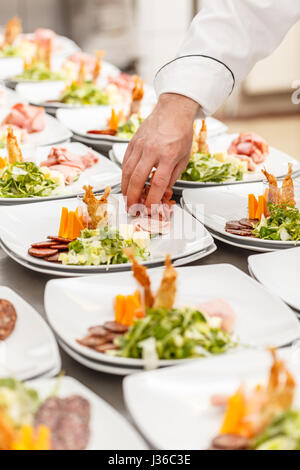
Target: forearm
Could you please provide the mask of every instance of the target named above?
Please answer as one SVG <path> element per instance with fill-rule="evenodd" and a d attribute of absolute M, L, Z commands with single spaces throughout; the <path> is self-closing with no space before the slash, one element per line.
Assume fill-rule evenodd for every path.
<path fill-rule="evenodd" d="M 175 93 L 187 96 L 198 103 L 201 107 L 205 115 L 213 114 L 224 102 L 232 91 L 236 82 L 240 82 L 249 72 L 257 61 L 270 54 L 279 44 L 289 29 L 300 17 L 300 0 L 203 0 L 203 7 L 200 12 L 194 19 L 176 59 L 163 67 L 158 73 L 155 80 L 155 86 L 158 96 L 164 93 Z"/>

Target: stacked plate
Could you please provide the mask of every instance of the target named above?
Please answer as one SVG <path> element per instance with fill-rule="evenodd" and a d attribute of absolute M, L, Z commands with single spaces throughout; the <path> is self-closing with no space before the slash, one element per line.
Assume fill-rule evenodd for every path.
<path fill-rule="evenodd" d="M 67 109 L 59 109 L 56 114 L 59 121 L 65 126 L 72 131 L 74 140 L 75 140 L 97 147 L 111 148 L 114 143 L 121 142 L 127 144 L 130 139 L 100 134 L 92 134 L 87 132 L 91 130 L 99 130 L 107 128 L 107 123 L 111 115 L 112 106 L 102 106 L 102 107 Z M 152 97 L 152 88 L 147 86 L 141 109 L 141 117 L 146 118 L 151 112 L 155 103 Z M 129 104 L 124 105 L 117 105 L 113 107 L 117 112 L 121 110 L 127 115 L 129 111 Z"/>
<path fill-rule="evenodd" d="M 56 375 L 60 372 L 61 366 L 61 361 L 56 341 L 54 336 L 51 330 L 40 314 L 21 297 L 8 287 L 0 286 L 0 298 L 10 301 L 13 305 L 16 311 L 17 317 L 15 328 L 9 337 L 5 340 L 0 342 L 0 377 L 13 376 L 20 380 L 27 380 L 36 377 L 51 377 Z"/>
<path fill-rule="evenodd" d="M 81 276 L 98 273 L 104 273 L 108 271 L 125 271 L 131 269 L 131 263 L 121 264 L 94 266 L 85 266 L 63 265 L 32 257 L 28 254 L 28 250 L 32 243 L 46 240 L 48 236 L 54 235 L 58 233 L 61 211 L 62 207 L 66 207 L 70 210 L 75 210 L 81 202 L 77 198 L 39 202 L 32 204 L 8 206 L 3 205 L 0 209 L 1 220 L 5 221 L 0 228 L 0 234 L 1 246 L 8 255 L 17 262 L 35 271 L 61 276 Z M 171 221 L 171 228 L 168 234 L 152 238 L 150 244 L 150 258 L 142 264 L 151 267 L 157 267 L 164 263 L 165 256 L 168 252 L 177 266 L 208 256 L 216 249 L 211 236 L 201 223 L 195 220 L 190 214 L 183 210 L 179 206 L 175 206 Z M 111 195 L 109 202 L 109 212 L 111 219 L 115 218 L 114 226 L 125 223 L 129 223 L 133 220 L 128 216 L 122 194 Z"/>
<path fill-rule="evenodd" d="M 257 166 L 257 171 L 245 174 L 243 181 L 237 181 L 229 180 L 223 183 L 205 182 L 198 182 L 178 180 L 173 187 L 174 192 L 180 193 L 187 188 L 204 188 L 218 186 L 224 186 L 238 184 L 258 182 L 263 181 L 264 177 L 260 169 L 265 168 L 278 178 L 283 178 L 287 173 L 289 163 L 293 163 L 293 177 L 300 175 L 300 163 L 292 157 L 276 149 L 271 147 L 270 152 L 264 163 Z M 227 151 L 232 141 L 236 138 L 238 134 L 225 134 L 227 128 L 221 122 L 211 118 L 207 118 L 208 136 L 208 146 L 212 155 L 218 153 Z M 111 160 L 118 163 L 121 167 L 127 147 L 127 144 L 114 144 L 110 156 Z M 200 121 L 198 121 L 197 126 L 200 127 Z"/>
<path fill-rule="evenodd" d="M 37 202 L 42 201 L 47 201 L 59 199 L 64 199 L 84 194 L 83 187 L 85 185 L 91 185 L 96 193 L 102 193 L 107 186 L 111 186 L 113 193 L 119 192 L 121 180 L 121 171 L 118 166 L 102 155 L 94 151 L 99 159 L 97 163 L 91 167 L 83 171 L 80 175 L 79 179 L 73 183 L 67 186 L 65 192 L 59 195 L 54 196 L 30 198 L 0 198 L 0 205 L 12 205 Z M 37 165 L 46 160 L 52 147 L 48 146 L 32 148 L 24 146 L 24 156 L 32 159 L 33 157 Z M 80 155 L 86 154 L 90 149 L 85 145 L 73 142 L 75 143 L 65 143 L 61 146 L 68 149 L 71 152 Z"/>
<path fill-rule="evenodd" d="M 252 183 L 248 184 L 243 184 L 227 186 L 197 189 L 184 189 L 182 197 L 182 203 L 185 209 L 206 226 L 214 238 L 230 245 L 249 250 L 265 252 L 291 248 L 300 245 L 300 242 L 290 241 L 279 241 L 267 240 L 231 234 L 225 231 L 225 226 L 227 222 L 248 217 L 248 194 L 253 194 L 257 197 L 263 194 L 266 188 L 265 183 Z M 300 207 L 300 199 L 298 195 L 296 198 L 297 207 Z"/>
<path fill-rule="evenodd" d="M 229 355 L 235 355 L 245 348 L 263 348 L 269 346 L 281 346 L 297 339 L 300 334 L 300 325 L 295 315 L 282 301 L 244 273 L 230 265 L 215 265 L 178 268 L 176 306 L 193 305 L 216 299 L 223 299 L 231 305 L 236 313 L 237 317 L 234 327 L 234 333 L 238 340 L 239 346 Z M 89 368 L 113 374 L 124 375 L 142 371 L 147 364 L 141 359 L 128 358 L 111 356 L 80 345 L 76 340 L 84 337 L 89 327 L 102 324 L 106 321 L 114 320 L 113 307 L 115 296 L 119 294 L 128 295 L 136 290 L 136 282 L 131 272 L 106 274 L 85 278 L 53 280 L 48 282 L 45 292 L 45 306 L 48 322 L 56 334 L 61 347 L 75 360 Z M 178 364 L 187 364 L 195 359 L 181 359 L 177 360 L 158 360 L 157 367 L 163 367 Z M 162 274 L 162 268 L 150 271 L 151 284 L 154 290 L 158 288 Z M 211 359 L 200 359 L 208 364 Z"/>
<path fill-rule="evenodd" d="M 292 249 L 257 255 L 250 256 L 248 259 L 248 266 L 250 274 L 261 283 L 269 290 L 280 297 L 293 308 L 300 312 L 300 294 L 299 289 L 300 267 L 300 248 L 292 248 Z"/>

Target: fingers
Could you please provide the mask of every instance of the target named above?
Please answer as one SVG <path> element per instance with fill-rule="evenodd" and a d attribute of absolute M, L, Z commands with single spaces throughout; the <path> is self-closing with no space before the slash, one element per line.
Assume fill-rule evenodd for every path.
<path fill-rule="evenodd" d="M 173 186 L 176 182 L 182 173 L 185 169 L 187 165 L 189 159 L 189 155 L 188 155 L 178 163 L 174 169 L 170 179 L 170 186 Z"/>
<path fill-rule="evenodd" d="M 141 157 L 134 170 L 131 176 L 127 189 L 127 207 L 130 208 L 133 204 L 137 204 L 139 201 L 146 182 L 152 170 L 153 166 L 153 160 L 148 152 L 144 152 Z"/>
<path fill-rule="evenodd" d="M 161 162 L 158 167 L 153 178 L 148 196 L 146 202 L 146 206 L 151 209 L 151 205 L 160 204 L 163 197 L 167 189 L 170 184 L 170 176 L 172 173 L 173 168 L 168 164 Z"/>
<path fill-rule="evenodd" d="M 122 166 L 122 180 L 121 189 L 124 196 L 127 196 L 129 182 L 131 178 L 132 174 L 138 163 L 138 162 L 142 155 L 142 145 L 140 141 L 135 140 L 129 144 L 126 152 Z"/>

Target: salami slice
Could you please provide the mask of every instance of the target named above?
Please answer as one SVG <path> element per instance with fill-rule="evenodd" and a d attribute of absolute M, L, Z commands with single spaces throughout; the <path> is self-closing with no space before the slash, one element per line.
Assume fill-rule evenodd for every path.
<path fill-rule="evenodd" d="M 28 253 L 29 255 L 34 257 L 41 258 L 47 257 L 55 255 L 58 251 L 57 249 L 45 248 L 29 248 Z"/>
<path fill-rule="evenodd" d="M 212 442 L 212 447 L 216 449 L 223 450 L 246 450 L 248 446 L 248 440 L 244 437 L 238 435 L 232 434 L 222 434 L 214 438 Z"/>
<path fill-rule="evenodd" d="M 14 330 L 17 318 L 17 314 L 15 309 L 13 305 L 10 301 L 4 299 L 0 299 L 0 341 L 4 341 L 5 340 L 10 336 L 13 331 Z"/>
<path fill-rule="evenodd" d="M 128 331 L 128 327 L 127 326 L 114 321 L 108 321 L 104 323 L 104 326 L 106 329 L 115 333 L 124 333 Z"/>
<path fill-rule="evenodd" d="M 252 230 L 249 230 L 245 228 L 243 229 L 235 230 L 237 229 L 226 228 L 226 231 L 231 234 L 236 235 L 237 235 L 245 237 L 249 237 L 253 236 L 253 234 Z"/>
<path fill-rule="evenodd" d="M 48 236 L 47 238 L 56 242 L 63 243 L 68 243 L 72 242 L 72 240 L 57 236 Z"/>
<path fill-rule="evenodd" d="M 114 350 L 118 349 L 118 346 L 110 342 L 102 345 L 96 346 L 94 349 L 98 352 L 104 353 L 105 352 L 109 350 Z"/>
<path fill-rule="evenodd" d="M 46 241 L 42 242 L 39 242 L 31 244 L 31 247 L 34 248 L 47 248 L 54 247 L 52 246 L 56 244 L 56 242 L 54 241 Z"/>
<path fill-rule="evenodd" d="M 239 223 L 240 225 L 250 229 L 253 229 L 255 225 L 260 221 L 256 219 L 248 219 L 244 218 L 239 221 Z"/>
<path fill-rule="evenodd" d="M 68 244 L 56 244 L 56 241 L 55 244 L 51 246 L 51 248 L 56 249 L 60 251 L 67 251 L 68 249 Z"/>
<path fill-rule="evenodd" d="M 92 336 L 106 336 L 108 332 L 102 325 L 98 325 L 100 326 L 94 326 L 89 328 L 88 331 Z"/>
<path fill-rule="evenodd" d="M 51 262 L 62 263 L 59 260 L 59 253 L 56 253 L 56 254 L 49 256 L 44 257 L 45 260 Z"/>

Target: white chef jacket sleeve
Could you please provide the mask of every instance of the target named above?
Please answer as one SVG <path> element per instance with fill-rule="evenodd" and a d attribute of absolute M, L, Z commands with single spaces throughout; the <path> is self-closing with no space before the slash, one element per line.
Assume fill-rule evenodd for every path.
<path fill-rule="evenodd" d="M 158 96 L 163 93 L 177 93 L 188 97 L 199 103 L 205 115 L 211 115 L 223 104 L 232 91 L 235 84 L 245 78 L 257 61 L 268 55 L 278 46 L 288 31 L 297 21 L 300 17 L 300 0 L 203 0 L 201 10 L 193 21 L 176 58 L 161 68 L 158 72 L 155 79 L 155 88 Z"/>

